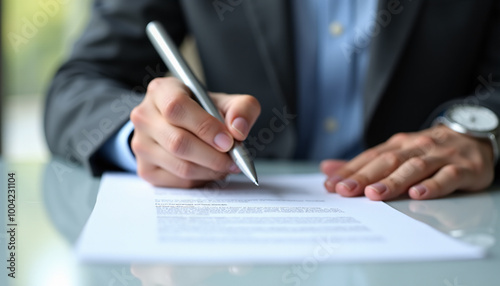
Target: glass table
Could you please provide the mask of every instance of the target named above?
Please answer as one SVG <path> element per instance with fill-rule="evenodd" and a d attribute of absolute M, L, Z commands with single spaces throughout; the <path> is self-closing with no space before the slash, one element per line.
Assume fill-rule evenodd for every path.
<path fill-rule="evenodd" d="M 7 249 L 10 238 L 6 228 L 0 234 L 0 252 L 2 259 L 0 285 L 118 285 L 122 286 L 135 285 L 359 285 L 434 285 L 447 286 L 500 285 L 500 222 L 498 218 L 500 209 L 500 190 L 492 186 L 488 191 L 477 193 L 458 193 L 443 199 L 426 201 L 414 201 L 404 198 L 389 202 L 390 206 L 447 234 L 469 243 L 480 245 L 488 249 L 488 257 L 480 260 L 389 263 L 334 263 L 279 265 L 235 265 L 219 266 L 187 265 L 87 264 L 79 262 L 74 253 L 74 245 L 94 206 L 99 185 L 99 178 L 92 177 L 81 167 L 59 159 L 44 163 L 12 163 L 0 165 L 2 190 L 7 190 L 9 174 L 15 174 L 16 202 L 15 210 L 16 234 L 15 280 L 7 276 L 10 271 L 5 264 L 10 255 Z M 318 172 L 317 164 L 311 163 L 257 161 L 258 174 L 300 173 Z M 7 219 L 8 210 L 7 191 L 2 193 L 1 217 Z M 2 220 L 4 227 L 8 228 L 6 220 Z"/>

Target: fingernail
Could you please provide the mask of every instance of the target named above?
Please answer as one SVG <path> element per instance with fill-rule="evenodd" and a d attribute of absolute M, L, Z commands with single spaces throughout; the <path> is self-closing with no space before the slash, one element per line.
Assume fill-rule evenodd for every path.
<path fill-rule="evenodd" d="M 385 184 L 377 182 L 377 183 L 372 184 L 366 187 L 372 189 L 374 191 L 378 194 L 381 194 L 387 191 L 387 186 Z"/>
<path fill-rule="evenodd" d="M 358 182 L 352 179 L 346 179 L 340 182 L 339 181 L 339 185 L 343 186 L 345 188 L 350 192 L 354 190 L 358 187 Z"/>
<path fill-rule="evenodd" d="M 327 189 L 327 190 L 335 192 L 335 187 L 340 181 L 344 180 L 344 178 L 340 176 L 336 175 L 333 176 L 326 179 L 328 180 L 325 181 L 325 185 Z"/>
<path fill-rule="evenodd" d="M 249 127 L 247 122 L 244 118 L 238 117 L 232 123 L 232 128 L 233 128 L 244 137 L 246 137 L 249 131 Z"/>
<path fill-rule="evenodd" d="M 421 185 L 416 185 L 412 187 L 411 186 L 410 190 L 415 196 L 420 197 L 426 193 L 427 192 L 427 188 L 425 186 Z"/>
<path fill-rule="evenodd" d="M 232 147 L 233 143 L 233 139 L 225 133 L 220 133 L 216 135 L 214 139 L 214 143 L 221 149 L 225 151 L 227 151 Z"/>
<path fill-rule="evenodd" d="M 229 168 L 229 172 L 236 174 L 241 172 L 238 166 L 234 163 L 232 163 Z"/>

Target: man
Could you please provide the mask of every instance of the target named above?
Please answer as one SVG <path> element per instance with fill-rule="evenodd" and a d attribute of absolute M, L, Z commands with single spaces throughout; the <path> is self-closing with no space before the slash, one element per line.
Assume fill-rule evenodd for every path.
<path fill-rule="evenodd" d="M 116 0 L 112 1 L 96 1 L 89 26 L 75 47 L 70 59 L 61 68 L 55 77 L 48 96 L 45 120 L 46 137 L 53 153 L 81 161 L 97 175 L 106 169 L 119 167 L 137 172 L 144 179 L 158 186 L 193 187 L 238 171 L 226 153 L 234 141 L 247 139 L 251 152 L 259 157 L 308 159 L 349 158 L 355 153 L 363 152 L 351 160 L 326 160 L 321 163 L 321 169 L 328 177 L 325 183 L 326 190 L 346 196 L 364 195 L 374 200 L 388 200 L 405 193 L 414 199 L 428 199 L 444 196 L 456 190 L 478 191 L 492 184 L 498 151 L 495 130 L 500 112 L 500 1 L 409 1 L 381 0 L 377 5 L 372 1 L 284 1 L 204 1 Z M 192 100 L 188 89 L 177 80 L 163 77 L 164 67 L 145 35 L 145 25 L 152 20 L 161 21 L 175 42 L 180 43 L 188 32 L 196 38 L 209 90 L 223 92 L 213 94 L 214 101 L 225 117 L 225 125 L 210 116 Z M 495 123 L 476 132 L 463 121 L 458 128 L 442 116 L 458 118 L 455 114 L 463 115 L 464 120 Z M 128 142 L 133 153 L 122 146 Z M 431 125 L 437 117 L 442 124 Z"/>

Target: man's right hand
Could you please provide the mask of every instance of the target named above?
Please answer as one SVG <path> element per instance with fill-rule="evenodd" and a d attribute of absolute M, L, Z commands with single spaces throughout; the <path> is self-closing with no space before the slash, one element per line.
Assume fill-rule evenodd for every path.
<path fill-rule="evenodd" d="M 260 113 L 260 105 L 254 97 L 247 95 L 209 94 L 225 119 L 225 124 L 209 114 L 192 98 L 190 90 L 180 81 L 174 78 L 157 78 L 150 83 L 145 97 L 141 104 L 132 110 L 130 118 L 135 127 L 131 143 L 131 147 L 137 159 L 137 171 L 138 175 L 155 186 L 188 188 L 200 186 L 210 181 L 224 178 L 229 173 L 237 173 L 240 171 L 226 152 L 230 150 L 235 140 L 242 141 L 246 139 L 250 130 Z"/>

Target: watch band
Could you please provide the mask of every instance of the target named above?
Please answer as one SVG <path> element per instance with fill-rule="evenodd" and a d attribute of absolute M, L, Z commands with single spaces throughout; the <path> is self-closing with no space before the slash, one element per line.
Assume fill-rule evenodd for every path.
<path fill-rule="evenodd" d="M 498 141 L 496 137 L 493 133 L 490 133 L 490 134 L 488 137 L 492 145 L 494 160 L 494 165 L 496 165 L 498 161 L 500 154 L 499 155 L 499 150 Z"/>

